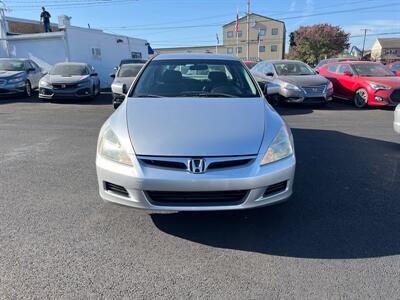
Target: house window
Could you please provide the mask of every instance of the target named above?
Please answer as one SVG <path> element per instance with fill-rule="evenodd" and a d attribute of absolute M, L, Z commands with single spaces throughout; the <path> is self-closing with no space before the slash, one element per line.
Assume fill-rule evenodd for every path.
<path fill-rule="evenodd" d="M 259 32 L 259 36 L 265 36 L 266 34 L 266 29 L 260 29 Z"/>
<path fill-rule="evenodd" d="M 228 31 L 227 34 L 227 38 L 232 38 L 233 36 L 233 31 Z"/>
<path fill-rule="evenodd" d="M 272 28 L 272 33 L 271 31 L 272 35 L 278 35 L 278 28 Z"/>
<path fill-rule="evenodd" d="M 278 46 L 276 45 L 271 45 L 271 52 L 277 52 Z"/>
<path fill-rule="evenodd" d="M 242 47 L 237 47 L 237 53 L 242 53 Z"/>
<path fill-rule="evenodd" d="M 93 47 L 92 46 L 91 51 L 93 58 L 97 59 L 101 59 L 101 49 L 97 47 Z"/>
<path fill-rule="evenodd" d="M 142 57 L 142 53 L 140 52 L 131 52 L 131 58 L 136 59 L 141 59 Z"/>
<path fill-rule="evenodd" d="M 259 48 L 259 52 L 265 52 L 266 48 L 264 45 L 260 45 Z"/>
<path fill-rule="evenodd" d="M 242 31 L 238 31 L 237 33 L 237 37 L 242 37 Z"/>
<path fill-rule="evenodd" d="M 227 54 L 233 54 L 233 48 L 232 47 L 228 47 L 227 50 Z"/>

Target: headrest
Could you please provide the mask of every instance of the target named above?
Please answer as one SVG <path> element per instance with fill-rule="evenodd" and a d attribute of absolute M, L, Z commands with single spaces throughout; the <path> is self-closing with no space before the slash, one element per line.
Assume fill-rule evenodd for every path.
<path fill-rule="evenodd" d="M 166 82 L 176 82 L 181 80 L 182 79 L 182 75 L 181 72 L 173 70 L 166 70 L 163 74 L 163 81 Z"/>
<path fill-rule="evenodd" d="M 226 74 L 227 73 L 221 72 L 210 72 L 208 76 L 209 80 L 213 81 L 214 82 L 218 82 L 223 83 L 227 81 L 228 80 Z"/>

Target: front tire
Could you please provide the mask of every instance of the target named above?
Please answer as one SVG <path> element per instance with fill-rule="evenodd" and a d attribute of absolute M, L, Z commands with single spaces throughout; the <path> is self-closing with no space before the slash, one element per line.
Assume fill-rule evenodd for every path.
<path fill-rule="evenodd" d="M 363 88 L 361 88 L 357 90 L 354 96 L 354 105 L 358 108 L 364 108 L 368 103 L 368 91 Z"/>
<path fill-rule="evenodd" d="M 31 97 L 32 95 L 32 89 L 31 84 L 28 79 L 25 83 L 24 95 L 27 97 Z"/>

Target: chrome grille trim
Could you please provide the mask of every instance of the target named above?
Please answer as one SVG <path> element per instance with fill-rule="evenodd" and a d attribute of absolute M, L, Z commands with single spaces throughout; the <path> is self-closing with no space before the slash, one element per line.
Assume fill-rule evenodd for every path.
<path fill-rule="evenodd" d="M 322 96 L 326 91 L 328 85 L 324 84 L 325 85 L 313 86 L 303 86 L 302 88 L 304 92 L 305 92 L 307 96 Z"/>
<path fill-rule="evenodd" d="M 205 163 L 205 171 L 207 171 L 210 166 L 210 170 L 214 170 L 232 168 L 241 167 L 246 165 L 253 161 L 257 158 L 257 155 L 234 156 L 208 157 L 170 157 L 160 156 L 143 156 L 139 155 L 137 157 L 140 162 L 146 165 L 151 167 L 166 168 L 170 169 L 188 171 L 189 169 L 189 161 L 194 158 L 202 158 Z M 235 161 L 238 163 L 235 165 Z M 185 167 L 184 169 L 183 164 Z"/>

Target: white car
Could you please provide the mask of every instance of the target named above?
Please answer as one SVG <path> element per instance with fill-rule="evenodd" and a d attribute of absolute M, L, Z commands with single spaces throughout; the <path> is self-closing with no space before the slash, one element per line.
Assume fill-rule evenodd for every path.
<path fill-rule="evenodd" d="M 394 125 L 393 123 L 394 129 L 395 131 L 400 134 L 400 104 L 398 105 L 397 106 L 395 110 L 394 119 Z"/>

